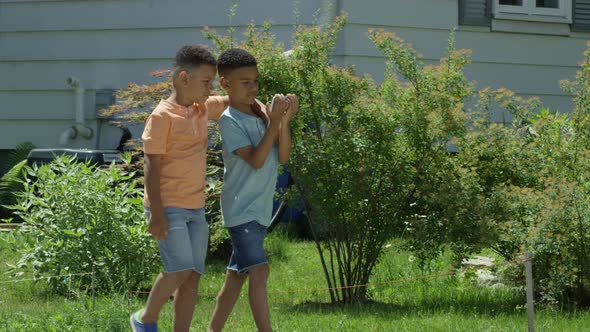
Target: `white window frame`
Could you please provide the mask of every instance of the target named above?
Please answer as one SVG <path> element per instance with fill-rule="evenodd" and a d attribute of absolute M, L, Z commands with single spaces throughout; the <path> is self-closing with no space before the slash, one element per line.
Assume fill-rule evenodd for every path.
<path fill-rule="evenodd" d="M 493 7 L 494 17 L 500 19 L 509 19 L 520 20 L 552 22 L 571 23 L 572 21 L 572 0 L 559 0 L 559 8 L 536 8 L 536 0 L 522 0 L 522 6 L 502 5 L 500 4 L 500 0 L 494 0 Z"/>
<path fill-rule="evenodd" d="M 504 5 L 500 4 L 500 0 L 494 0 L 495 10 L 496 13 L 500 13 L 521 14 L 529 14 L 529 12 L 528 8 L 530 7 L 529 2 L 531 0 L 522 0 L 523 3 L 522 6 Z"/>

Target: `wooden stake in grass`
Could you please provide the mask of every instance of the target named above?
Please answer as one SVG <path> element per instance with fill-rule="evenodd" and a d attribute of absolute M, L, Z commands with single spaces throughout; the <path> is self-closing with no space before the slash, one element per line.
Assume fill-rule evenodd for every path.
<path fill-rule="evenodd" d="M 532 255 L 528 251 L 525 255 L 525 267 L 526 289 L 527 304 L 528 324 L 528 332 L 534 332 L 534 306 L 533 289 L 532 266 Z"/>

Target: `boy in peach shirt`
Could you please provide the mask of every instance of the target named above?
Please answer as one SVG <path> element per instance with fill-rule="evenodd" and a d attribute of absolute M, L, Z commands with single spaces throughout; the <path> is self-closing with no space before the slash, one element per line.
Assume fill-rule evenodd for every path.
<path fill-rule="evenodd" d="M 162 100 L 147 120 L 142 137 L 144 143 L 145 163 L 145 189 L 144 204 L 148 221 L 148 230 L 157 239 L 164 270 L 157 278 L 153 286 L 144 309 L 132 314 L 130 319 L 133 332 L 157 331 L 158 316 L 163 306 L 174 292 L 174 308 L 173 331 L 189 331 L 198 292 L 199 279 L 205 272 L 205 257 L 207 252 L 209 231 L 205 216 L 205 188 L 207 137 L 207 120 L 217 120 L 228 104 L 228 97 L 209 97 L 216 74 L 216 59 L 203 45 L 187 45 L 178 50 L 174 61 L 173 90 L 168 99 Z"/>

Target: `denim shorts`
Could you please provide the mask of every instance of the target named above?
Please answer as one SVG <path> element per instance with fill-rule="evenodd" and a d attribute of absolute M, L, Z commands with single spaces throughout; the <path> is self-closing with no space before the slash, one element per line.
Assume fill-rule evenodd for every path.
<path fill-rule="evenodd" d="M 228 228 L 233 249 L 227 269 L 235 271 L 240 274 L 246 274 L 250 268 L 267 263 L 267 261 L 263 245 L 265 236 L 267 231 L 267 228 L 256 221 L 251 221 L 251 222 Z"/>
<path fill-rule="evenodd" d="M 162 240 L 157 240 L 161 258 L 163 263 L 164 271 L 169 273 L 187 270 L 193 270 L 202 275 L 205 275 L 205 260 L 208 248 L 209 228 L 205 216 L 205 212 L 203 208 L 195 209 L 189 209 L 170 207 L 165 207 L 164 212 L 168 221 L 168 232 L 166 237 Z M 149 220 L 150 213 L 149 209 L 146 209 L 146 216 Z"/>

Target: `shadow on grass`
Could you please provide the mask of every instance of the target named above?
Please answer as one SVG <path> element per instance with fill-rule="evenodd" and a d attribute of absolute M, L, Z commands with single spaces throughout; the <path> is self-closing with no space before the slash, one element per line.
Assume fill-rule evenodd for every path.
<path fill-rule="evenodd" d="M 372 300 L 359 301 L 345 304 L 310 301 L 294 305 L 285 303 L 280 305 L 282 310 L 303 313 L 344 313 L 352 315 L 362 315 L 387 316 L 393 318 L 426 313 L 443 313 L 474 314 L 490 316 L 495 316 L 501 314 L 520 314 L 526 312 L 524 294 L 516 291 L 513 295 L 503 294 L 503 296 L 492 296 L 492 293 L 484 294 L 459 294 L 455 296 L 425 296 L 417 293 L 415 298 L 399 298 L 393 297 L 391 302 Z"/>

